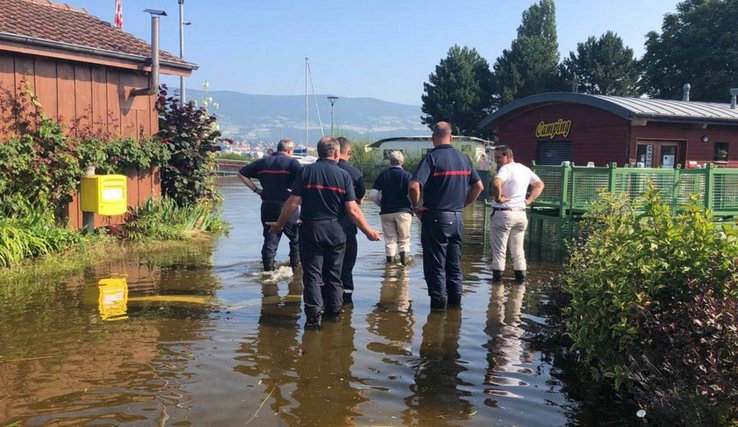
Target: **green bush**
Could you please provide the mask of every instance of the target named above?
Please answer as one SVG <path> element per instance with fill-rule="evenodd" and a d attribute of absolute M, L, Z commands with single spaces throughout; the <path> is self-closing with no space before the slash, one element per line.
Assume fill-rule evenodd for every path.
<path fill-rule="evenodd" d="M 143 204 L 135 208 L 130 212 L 126 223 L 122 227 L 122 236 L 131 241 L 153 241 L 176 240 L 187 240 L 203 232 L 210 232 L 215 233 L 224 231 L 228 228 L 211 205 L 206 203 L 195 205 L 180 206 L 174 199 L 164 196 L 157 200 L 150 198 Z"/>
<path fill-rule="evenodd" d="M 650 184 L 641 202 L 630 204 L 625 196 L 606 194 L 588 210 L 582 225 L 583 240 L 570 249 L 570 256 L 562 276 L 566 290 L 571 293 L 571 302 L 567 309 L 567 328 L 576 349 L 581 350 L 596 372 L 614 380 L 616 387 L 625 384 L 636 393 L 643 405 L 660 412 L 661 420 L 666 422 L 669 412 L 663 408 L 677 409 L 674 416 L 698 420 L 738 420 L 738 334 L 735 323 L 738 294 L 738 231 L 734 228 L 716 226 L 707 212 L 694 202 L 674 214 Z"/>
<path fill-rule="evenodd" d="M 42 212 L 37 211 L 33 213 L 29 208 L 26 215 L 20 218 L 0 217 L 0 267 L 9 267 L 19 263 L 24 259 L 54 253 L 62 252 L 83 243 L 83 235 L 69 229 L 57 226 Z"/>
<path fill-rule="evenodd" d="M 210 200 L 217 200 L 218 196 L 215 187 L 215 154 L 221 134 L 217 129 L 216 117 L 210 114 L 203 108 L 197 108 L 193 102 L 181 104 L 178 97 L 168 97 L 166 85 L 162 85 L 157 103 L 159 114 L 159 135 L 170 151 L 169 161 L 161 168 L 162 192 L 181 206 L 194 205 Z"/>

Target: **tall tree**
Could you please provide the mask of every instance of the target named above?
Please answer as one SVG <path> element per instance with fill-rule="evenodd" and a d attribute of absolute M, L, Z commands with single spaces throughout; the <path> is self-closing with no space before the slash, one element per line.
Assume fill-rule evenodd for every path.
<path fill-rule="evenodd" d="M 498 108 L 516 99 L 543 92 L 561 89 L 561 83 L 558 76 L 558 63 L 559 59 L 555 15 L 555 5 L 553 0 L 541 0 L 522 13 L 522 22 L 517 31 L 517 37 L 512 43 L 510 49 L 505 49 L 494 65 L 494 88 L 493 105 Z"/>
<path fill-rule="evenodd" d="M 449 49 L 447 57 L 436 66 L 435 73 L 430 74 L 428 83 L 424 83 L 424 95 L 422 95 L 422 112 L 426 114 L 420 118 L 422 122 L 431 128 L 437 121 L 447 121 L 451 123 L 456 134 L 475 136 L 481 136 L 483 132 L 478 129 L 478 123 L 489 114 L 492 83 L 492 75 L 488 62 L 478 54 L 477 50 L 455 45 Z"/>
<path fill-rule="evenodd" d="M 637 61 L 633 57 L 633 50 L 628 47 L 624 47 L 622 39 L 609 30 L 598 39 L 593 36 L 589 37 L 586 42 L 577 44 L 577 52 L 570 52 L 569 57 L 564 60 L 561 66 L 561 73 L 564 80 L 577 85 L 577 90 L 585 93 L 594 94 L 628 96 L 638 96 L 637 88 L 639 73 Z"/>
<path fill-rule="evenodd" d="M 644 73 L 642 83 L 642 87 L 649 96 L 666 99 L 680 99 L 684 83 L 691 83 L 690 99 L 700 101 L 725 102 L 729 100 L 729 88 L 738 86 L 738 0 L 688 0 L 677 4 L 677 13 L 665 15 L 662 25 L 662 33 L 651 32 L 646 35 L 646 51 L 641 61 Z"/>

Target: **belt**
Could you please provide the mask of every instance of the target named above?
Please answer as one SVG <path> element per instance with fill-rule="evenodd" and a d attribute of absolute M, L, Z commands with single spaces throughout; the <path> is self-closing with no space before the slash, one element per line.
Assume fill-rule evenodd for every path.
<path fill-rule="evenodd" d="M 523 212 L 527 209 L 523 208 L 492 208 L 493 213 L 494 212 L 501 211 L 516 211 Z"/>
<path fill-rule="evenodd" d="M 327 218 L 325 219 L 315 219 L 301 220 L 302 223 L 311 223 L 330 222 L 338 222 L 338 219 L 334 218 Z"/>

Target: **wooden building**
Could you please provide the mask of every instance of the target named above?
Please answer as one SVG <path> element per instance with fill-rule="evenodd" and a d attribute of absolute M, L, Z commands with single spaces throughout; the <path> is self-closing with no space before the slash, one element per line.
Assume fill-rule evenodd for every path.
<path fill-rule="evenodd" d="M 566 160 L 580 166 L 591 164 L 602 166 L 614 162 L 619 166 L 627 164 L 640 167 L 690 168 L 703 166 L 709 163 L 729 167 L 738 167 L 738 110 L 727 104 L 636 98 L 569 93 L 546 93 L 520 99 L 505 106 L 489 116 L 480 123 L 480 128 L 496 134 L 500 144 L 511 146 L 517 161 L 528 164 L 533 161 L 542 165 L 559 165 Z"/>
<path fill-rule="evenodd" d="M 15 93 L 22 84 L 28 85 L 39 100 L 44 111 L 67 125 L 74 123 L 109 132 L 116 136 L 150 136 L 158 132 L 158 117 L 154 106 L 156 94 L 134 94 L 133 90 L 149 87 L 152 67 L 151 46 L 146 42 L 89 14 L 84 10 L 45 0 L 0 0 L 0 90 Z M 129 205 L 134 205 L 154 194 L 160 194 L 160 184 L 157 170 L 129 173 L 128 191 Z M 198 66 L 160 50 L 160 73 L 187 76 Z M 81 213 L 76 195 L 67 212 L 70 227 L 81 227 Z M 95 225 L 121 223 L 122 217 L 96 218 Z"/>

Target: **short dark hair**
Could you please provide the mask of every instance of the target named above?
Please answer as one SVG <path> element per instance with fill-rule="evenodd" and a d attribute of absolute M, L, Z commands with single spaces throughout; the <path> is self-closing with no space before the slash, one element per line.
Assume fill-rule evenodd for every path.
<path fill-rule="evenodd" d="M 343 155 L 347 154 L 351 148 L 351 142 L 348 138 L 341 136 L 342 137 L 337 137 L 336 139 L 340 146 L 340 153 Z"/>
<path fill-rule="evenodd" d="M 335 152 L 339 151 L 339 144 L 337 140 L 331 137 L 327 136 L 320 139 L 317 144 L 317 150 L 319 158 L 323 159 L 332 158 Z"/>
<path fill-rule="evenodd" d="M 279 141 L 277 145 L 277 151 L 281 152 L 285 152 L 289 150 L 294 148 L 294 143 L 292 139 L 287 138 Z"/>
<path fill-rule="evenodd" d="M 497 146 L 494 148 L 496 152 L 498 152 L 503 156 L 508 156 L 513 157 L 513 151 L 510 147 L 503 145 L 499 146 Z"/>

